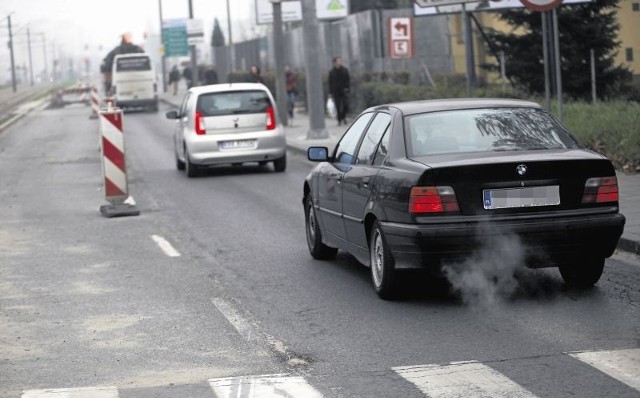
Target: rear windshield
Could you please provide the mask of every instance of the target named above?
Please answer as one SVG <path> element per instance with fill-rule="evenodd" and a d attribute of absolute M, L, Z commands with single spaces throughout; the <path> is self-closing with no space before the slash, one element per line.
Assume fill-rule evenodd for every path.
<path fill-rule="evenodd" d="M 264 113 L 271 104 L 270 100 L 266 92 L 261 90 L 247 91 L 223 92 L 203 94 L 198 97 L 196 110 L 204 116 L 215 116 L 241 114 Z"/>
<path fill-rule="evenodd" d="M 413 115 L 406 118 L 406 135 L 407 149 L 409 157 L 446 153 L 492 151 L 540 150 L 576 148 L 580 146 L 573 137 L 544 110 L 533 108 L 492 108 L 436 112 Z"/>
<path fill-rule="evenodd" d="M 133 71 L 147 71 L 151 70 L 151 65 L 149 57 L 145 56 L 140 56 L 138 57 L 131 57 L 121 58 L 117 59 L 116 64 L 116 71 L 120 72 Z"/>

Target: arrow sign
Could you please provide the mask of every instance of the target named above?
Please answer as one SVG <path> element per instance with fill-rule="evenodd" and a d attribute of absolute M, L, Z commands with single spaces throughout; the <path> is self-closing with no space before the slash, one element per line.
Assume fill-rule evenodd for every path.
<path fill-rule="evenodd" d="M 394 27 L 397 31 L 401 31 L 402 33 L 401 35 L 404 37 L 408 36 L 408 32 L 409 26 L 406 24 L 402 24 L 401 22 L 397 22 Z"/>

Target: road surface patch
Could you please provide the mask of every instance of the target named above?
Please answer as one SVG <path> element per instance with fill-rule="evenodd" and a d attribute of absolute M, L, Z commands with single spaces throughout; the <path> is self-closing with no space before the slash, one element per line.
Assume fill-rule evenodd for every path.
<path fill-rule="evenodd" d="M 21 398 L 118 398 L 118 391 L 116 387 L 86 387 L 82 388 L 70 388 L 50 389 L 32 390 L 26 391 L 22 394 Z"/>

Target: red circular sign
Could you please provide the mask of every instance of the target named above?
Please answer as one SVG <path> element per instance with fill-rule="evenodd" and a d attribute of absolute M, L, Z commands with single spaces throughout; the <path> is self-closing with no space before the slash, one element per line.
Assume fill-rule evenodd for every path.
<path fill-rule="evenodd" d="M 552 10 L 562 4 L 562 0 L 519 0 L 526 8 L 536 11 L 540 11 L 540 12 Z"/>

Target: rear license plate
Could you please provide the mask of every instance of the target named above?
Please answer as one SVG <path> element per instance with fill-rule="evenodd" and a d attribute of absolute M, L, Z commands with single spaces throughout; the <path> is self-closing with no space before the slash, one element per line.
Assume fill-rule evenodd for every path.
<path fill-rule="evenodd" d="M 523 207 L 533 207 L 559 205 L 560 203 L 559 186 L 542 186 L 517 188 L 501 189 L 483 190 L 483 199 L 484 209 L 518 208 Z"/>
<path fill-rule="evenodd" d="M 234 140 L 232 141 L 225 141 L 219 142 L 219 149 L 223 150 L 238 149 L 255 149 L 257 146 L 257 140 Z"/>

